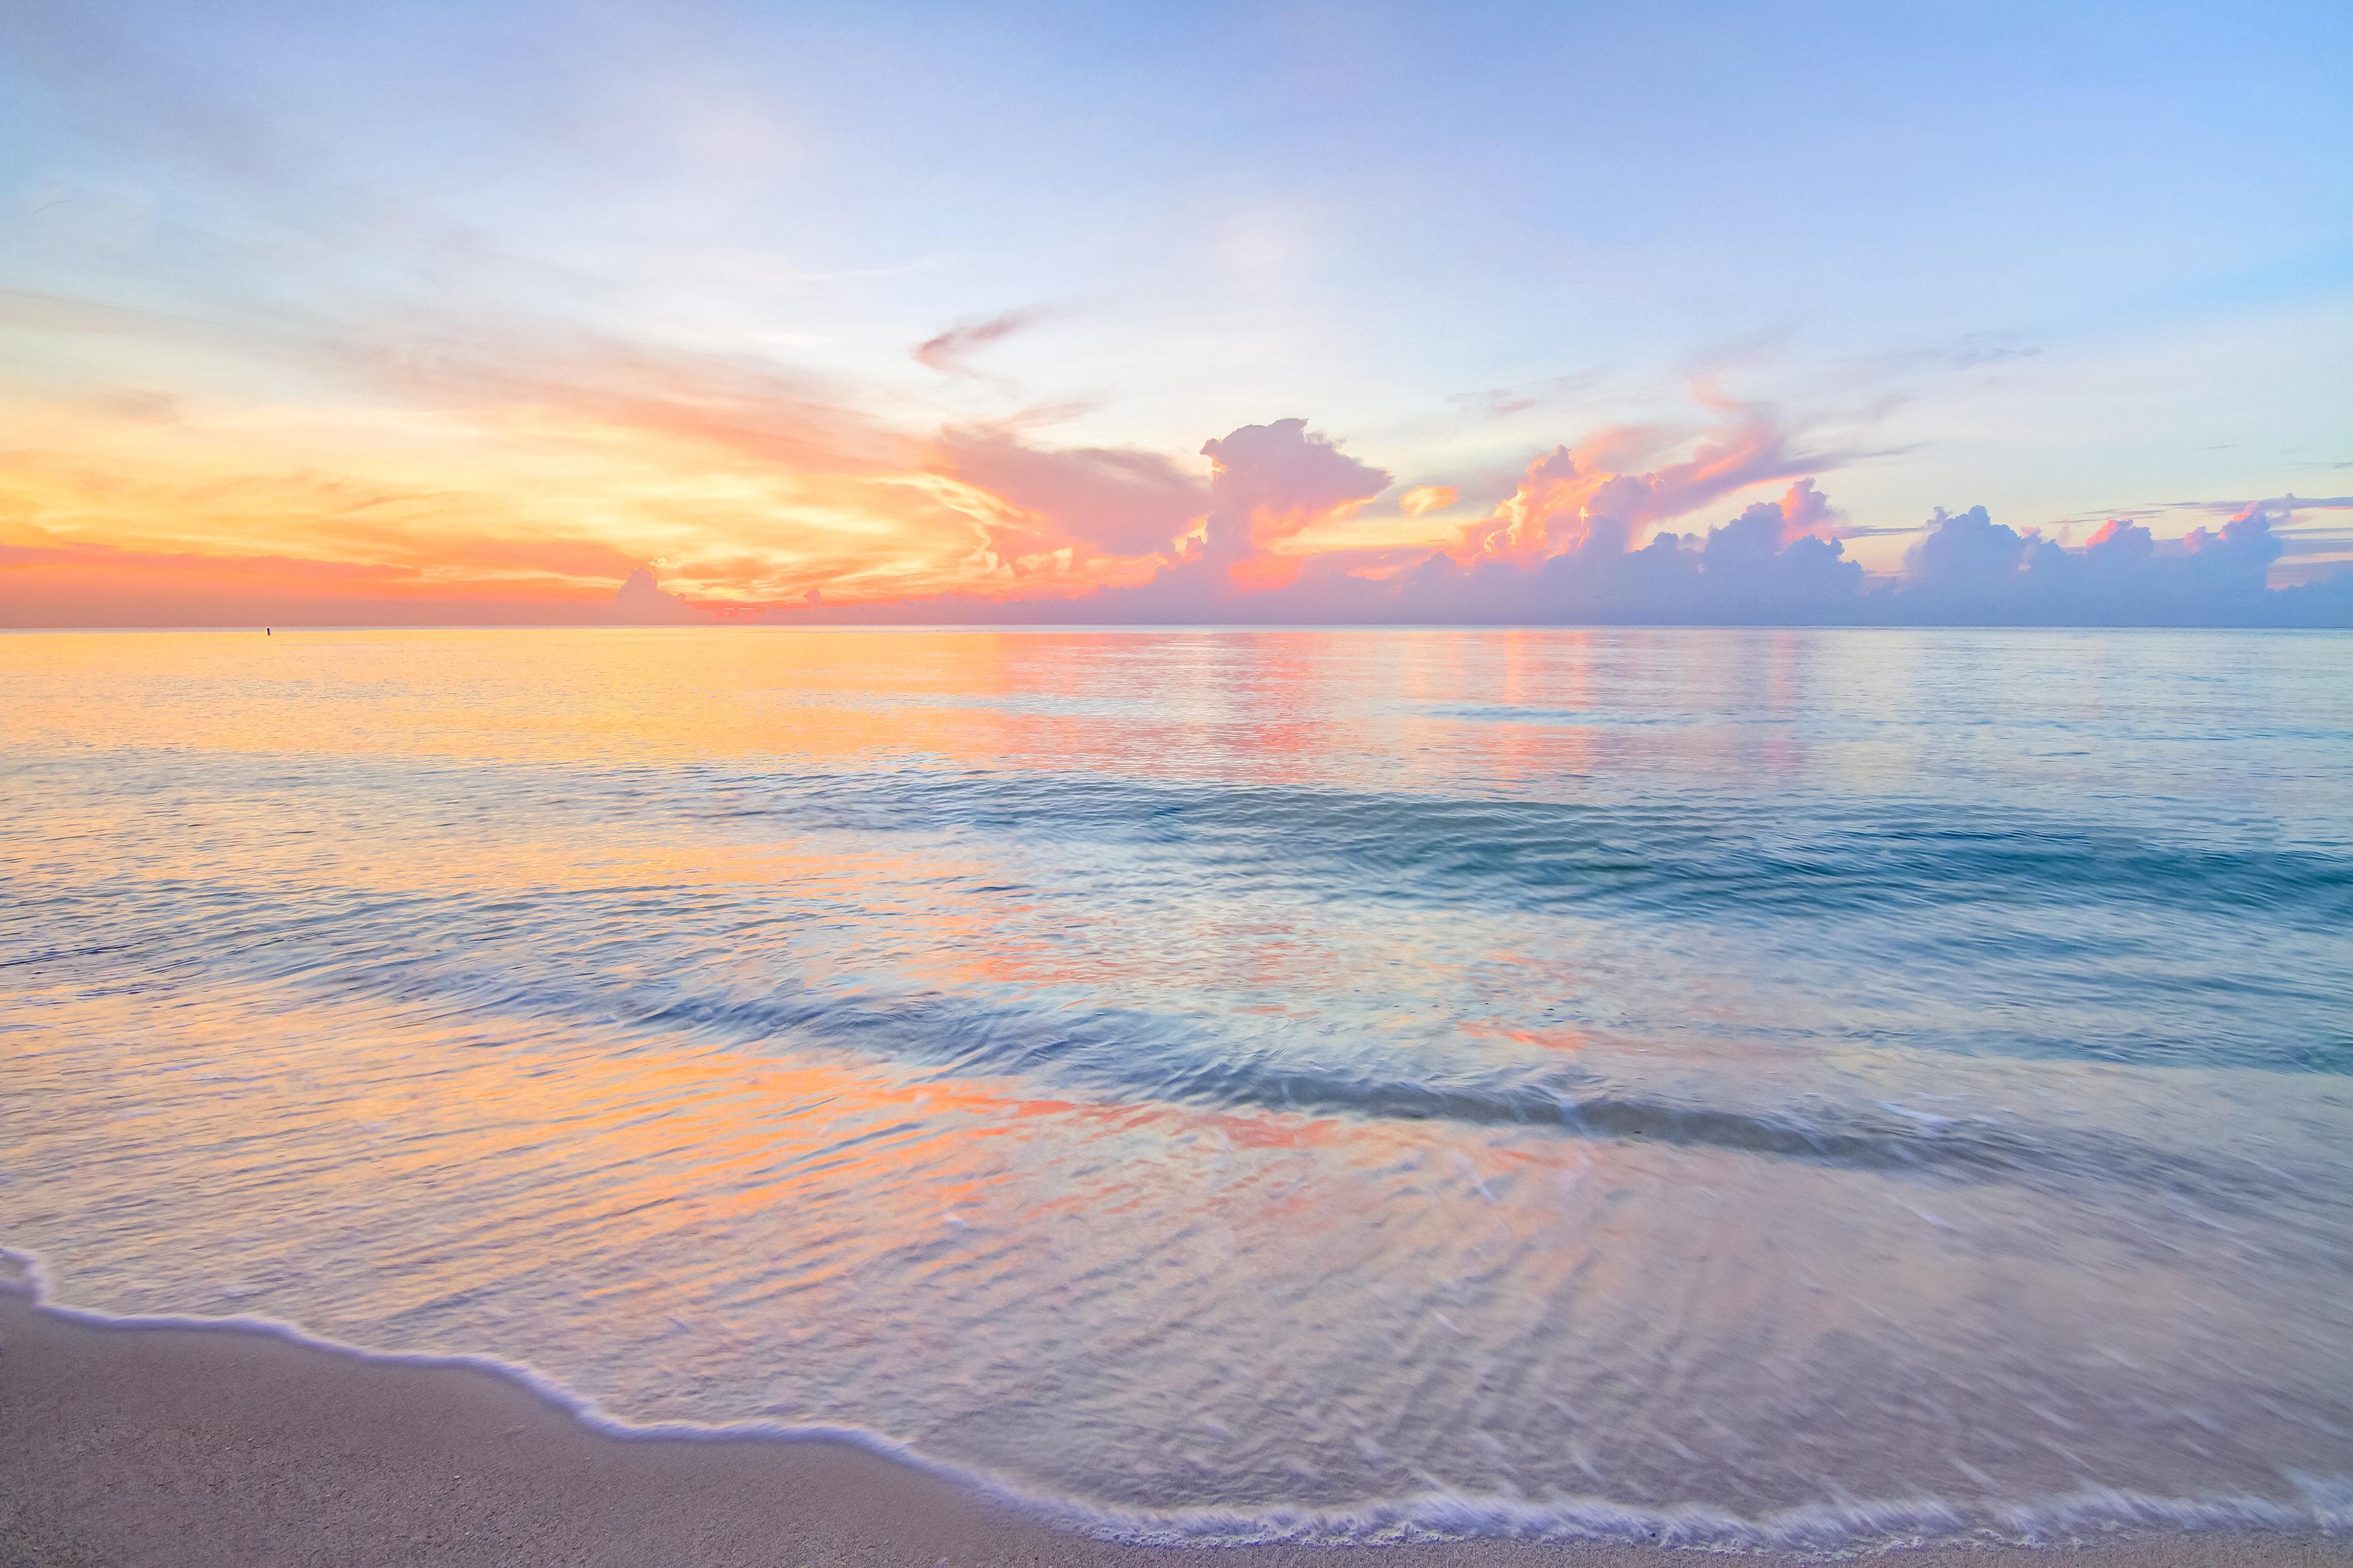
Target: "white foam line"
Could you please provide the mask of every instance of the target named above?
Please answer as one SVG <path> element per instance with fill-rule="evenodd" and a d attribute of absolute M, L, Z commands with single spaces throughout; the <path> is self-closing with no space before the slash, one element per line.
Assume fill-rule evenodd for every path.
<path fill-rule="evenodd" d="M 1541 1502 L 1489 1495 L 1434 1491 L 1340 1507 L 1191 1508 L 1162 1510 L 1105 1506 L 1024 1489 L 990 1472 L 934 1458 L 863 1427 L 772 1421 L 636 1423 L 611 1416 L 535 1368 L 491 1356 L 382 1351 L 322 1338 L 282 1321 L 254 1316 L 115 1315 L 51 1301 L 47 1273 L 37 1255 L 0 1246 L 0 1259 L 14 1265 L 24 1282 L 0 1278 L 0 1290 L 25 1297 L 52 1315 L 101 1328 L 222 1331 L 260 1335 L 368 1364 L 479 1370 L 519 1384 L 593 1431 L 625 1441 L 830 1443 L 847 1445 L 935 1478 L 1047 1525 L 1099 1540 L 1141 1545 L 1376 1545 L 1493 1540 L 1662 1544 L 1740 1553 L 1796 1550 L 1836 1557 L 1958 1541 L 2042 1547 L 2129 1529 L 2353 1533 L 2353 1476 L 2292 1476 L 2306 1500 L 2300 1508 L 2250 1495 L 2184 1500 L 2095 1487 L 2033 1502 L 1958 1503 L 1936 1497 L 1801 1506 L 1754 1519 L 1700 1504 L 1649 1510 L 1591 1498 Z"/>

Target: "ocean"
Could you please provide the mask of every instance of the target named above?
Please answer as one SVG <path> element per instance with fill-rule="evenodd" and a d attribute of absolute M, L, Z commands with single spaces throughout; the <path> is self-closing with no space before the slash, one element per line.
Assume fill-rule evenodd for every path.
<path fill-rule="evenodd" d="M 692 629 L 0 634 L 0 1241 L 58 1303 L 106 1315 L 232 1318 L 372 1352 L 478 1357 L 516 1369 L 613 1426 L 841 1436 L 964 1478 L 1077 1529 L 1138 1541 L 1622 1536 L 1735 1547 L 1966 1537 L 2056 1542 L 2124 1524 L 2353 1525 L 2353 636 L 2323 632 L 875 630 Z"/>

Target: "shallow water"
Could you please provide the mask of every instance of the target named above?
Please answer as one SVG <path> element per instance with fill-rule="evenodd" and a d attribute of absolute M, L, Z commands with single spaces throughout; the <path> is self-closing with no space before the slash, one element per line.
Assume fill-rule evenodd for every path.
<path fill-rule="evenodd" d="M 0 635 L 0 1243 L 39 1254 L 61 1301 L 117 1313 L 253 1314 L 354 1345 L 490 1355 L 538 1370 L 617 1420 L 848 1426 L 1124 1533 L 1667 1532 L 1725 1542 L 1988 1531 L 2043 1538 L 2127 1518 L 2353 1523 L 2353 640 L 2338 634 L 1907 632 L 805 632 L 799 631 Z"/>

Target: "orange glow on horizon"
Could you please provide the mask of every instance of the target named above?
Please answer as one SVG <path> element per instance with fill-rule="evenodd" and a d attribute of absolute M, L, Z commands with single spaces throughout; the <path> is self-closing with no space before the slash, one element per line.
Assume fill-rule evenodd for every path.
<path fill-rule="evenodd" d="M 1060 531 L 1057 521 L 947 472 L 931 470 L 913 443 L 853 441 L 770 449 L 727 431 L 664 416 L 621 420 L 590 410 L 521 405 L 437 411 L 268 409 L 178 412 L 160 422 L 98 406 L 13 409 L 18 441 L 0 453 L 0 610 L 12 603 L 82 620 L 76 610 L 195 614 L 216 605 L 232 623 L 269 604 L 382 609 L 438 605 L 460 620 L 469 605 L 501 614 L 605 610 L 631 572 L 650 567 L 663 587 L 696 609 L 744 614 L 807 602 L 812 589 L 836 605 L 956 593 L 1018 598 L 1147 581 L 1165 558 L 1110 553 Z"/>

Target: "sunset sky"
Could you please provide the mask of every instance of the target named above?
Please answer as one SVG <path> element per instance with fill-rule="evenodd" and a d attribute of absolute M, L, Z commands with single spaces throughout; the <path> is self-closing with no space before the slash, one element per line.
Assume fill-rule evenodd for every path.
<path fill-rule="evenodd" d="M 2166 605 L 2333 581 L 2353 552 L 2353 16 L 2346 5 L 1793 6 L 69 5 L 5 3 L 0 34 L 0 625 L 896 617 L 1025 619 L 1093 605 L 1104 618 L 1800 618 L 1901 582 L 1964 607 L 2033 575 L 2052 616 L 2097 617 L 2110 588 Z"/>

